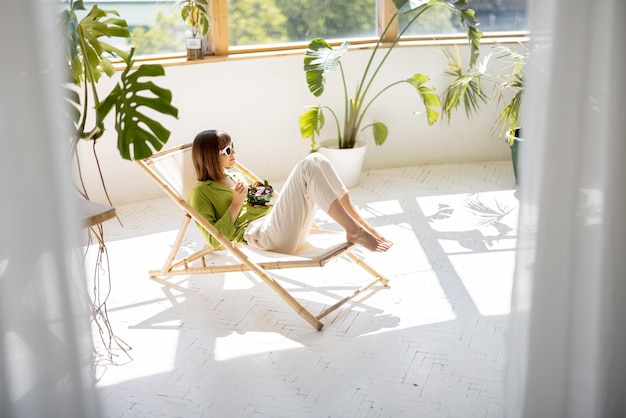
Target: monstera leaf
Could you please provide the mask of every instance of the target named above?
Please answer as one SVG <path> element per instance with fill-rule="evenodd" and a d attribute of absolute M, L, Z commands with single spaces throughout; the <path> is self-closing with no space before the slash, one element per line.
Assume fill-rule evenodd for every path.
<path fill-rule="evenodd" d="M 170 91 L 154 84 L 149 78 L 164 75 L 164 68 L 158 64 L 144 65 L 132 70 L 134 49 L 127 52 L 113 46 L 103 40 L 130 37 L 127 22 L 114 10 L 103 10 L 95 6 L 79 21 L 76 14 L 76 10 L 85 10 L 82 0 L 70 1 L 70 7 L 61 14 L 63 26 L 67 32 L 66 61 L 68 65 L 69 80 L 83 92 L 79 95 L 69 89 L 65 99 L 68 106 L 66 114 L 73 123 L 77 131 L 74 140 L 85 139 L 95 141 L 102 137 L 105 130 L 104 120 L 111 110 L 115 107 L 115 127 L 118 134 L 118 149 L 123 159 L 144 158 L 149 157 L 155 150 L 159 150 L 169 140 L 170 132 L 161 123 L 146 115 L 155 113 L 177 117 L 179 112 L 172 104 L 172 95 Z M 111 59 L 120 59 L 125 66 L 120 81 L 103 101 L 99 100 L 97 85 L 103 73 L 112 78 L 116 71 Z M 95 126 L 87 127 L 88 120 L 95 120 Z M 95 119 L 89 116 L 90 111 L 95 108 Z"/>
<path fill-rule="evenodd" d="M 103 126 L 104 119 L 111 109 L 115 106 L 115 128 L 118 134 L 118 149 L 123 159 L 142 159 L 151 156 L 155 150 L 159 151 L 168 140 L 171 132 L 156 120 L 151 118 L 145 114 L 144 110 L 151 110 L 178 118 L 178 109 L 171 104 L 172 98 L 171 91 L 157 86 L 151 81 L 144 81 L 144 78 L 161 76 L 165 75 L 162 65 L 144 64 L 131 73 L 133 49 L 131 51 L 128 60 L 126 70 L 122 73 L 120 82 L 115 87 L 104 101 L 97 106 L 97 126 Z"/>
<path fill-rule="evenodd" d="M 63 113 L 67 119 L 70 120 L 75 127 L 79 126 L 81 115 L 81 106 L 80 97 L 78 93 L 73 89 L 68 86 L 63 86 L 64 101 L 62 102 L 64 105 L 61 111 L 62 115 Z"/>
<path fill-rule="evenodd" d="M 68 34 L 67 53 L 70 71 L 74 84 L 78 85 L 82 82 L 84 77 L 95 83 L 100 79 L 102 71 L 110 77 L 115 73 L 114 67 L 108 57 L 118 57 L 125 61 L 128 57 L 128 53 L 105 42 L 100 38 L 130 38 L 127 22 L 119 17 L 118 11 L 103 10 L 94 5 L 84 18 L 78 21 L 75 10 L 84 10 L 83 1 L 77 1 L 72 4 L 71 8 L 65 11 L 62 16 Z"/>

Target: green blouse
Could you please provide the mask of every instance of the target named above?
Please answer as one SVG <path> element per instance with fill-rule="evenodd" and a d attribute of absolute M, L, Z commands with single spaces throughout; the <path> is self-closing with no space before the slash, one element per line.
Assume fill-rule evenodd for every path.
<path fill-rule="evenodd" d="M 211 180 L 206 181 L 200 181 L 190 190 L 188 200 L 190 205 L 200 213 L 210 223 L 227 238 L 231 241 L 238 242 L 245 242 L 243 238 L 244 232 L 247 226 L 254 220 L 266 215 L 273 207 L 269 206 L 262 207 L 249 205 L 246 199 L 235 221 L 231 218 L 228 208 L 232 201 L 232 189 Z M 219 242 L 207 231 L 196 222 L 196 224 L 203 234 L 207 242 L 214 248 L 219 247 Z M 245 177 L 237 173 L 229 175 L 234 181 L 241 180 L 248 185 L 249 183 Z"/>

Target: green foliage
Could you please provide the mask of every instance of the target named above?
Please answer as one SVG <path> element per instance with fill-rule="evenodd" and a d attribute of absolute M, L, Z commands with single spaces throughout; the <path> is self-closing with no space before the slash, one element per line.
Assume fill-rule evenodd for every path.
<path fill-rule="evenodd" d="M 457 33 L 463 30 L 464 28 L 454 24 L 452 11 L 447 8 L 435 7 L 424 10 L 419 19 L 419 25 L 411 25 L 404 34 L 407 35 L 419 35 L 434 34 Z M 398 23 L 399 27 L 405 27 L 407 23 L 413 18 L 413 12 L 408 12 L 398 17 Z"/>
<path fill-rule="evenodd" d="M 287 20 L 285 16 L 277 6 L 275 1 L 263 0 L 228 1 L 229 29 L 229 42 L 231 46 L 244 45 L 257 45 L 271 43 L 280 43 L 288 41 Z"/>
<path fill-rule="evenodd" d="M 310 138 L 311 142 L 311 150 L 314 151 L 319 147 L 316 141 L 316 136 L 324 125 L 325 121 L 324 115 L 322 111 L 322 106 L 316 105 L 315 106 L 311 106 L 303 113 L 299 117 L 299 124 L 302 136 L 305 138 Z M 329 107 L 328 110 L 334 114 L 334 112 Z"/>
<path fill-rule="evenodd" d="M 82 95 L 69 88 L 66 97 L 68 118 L 72 121 L 75 128 L 73 146 L 77 145 L 79 139 L 97 141 L 105 131 L 105 117 L 114 104 L 116 125 L 120 155 L 125 159 L 144 158 L 152 154 L 150 144 L 154 150 L 159 150 L 169 138 L 170 132 L 160 124 L 145 116 L 144 110 L 177 117 L 177 109 L 171 105 L 171 92 L 142 79 L 163 75 L 164 70 L 161 65 L 142 66 L 133 71 L 133 50 L 129 53 L 103 42 L 103 38 L 130 38 L 126 20 L 121 19 L 116 11 L 104 11 L 95 6 L 79 21 L 76 14 L 76 10 L 84 10 L 82 0 L 70 2 L 69 8 L 61 13 L 61 19 L 67 34 L 66 60 L 71 82 L 82 91 Z M 104 101 L 100 102 L 97 85 L 103 73 L 110 77 L 116 72 L 111 60 L 114 58 L 119 59 L 125 67 L 122 76 L 122 82 L 115 87 Z M 95 120 L 93 127 L 87 129 L 87 121 Z M 142 95 L 142 93 L 150 92 L 151 96 Z"/>
<path fill-rule="evenodd" d="M 372 124 L 371 124 L 373 131 L 376 145 L 382 145 L 386 139 L 388 135 L 388 129 L 386 125 L 380 122 L 376 122 Z"/>
<path fill-rule="evenodd" d="M 455 78 L 442 94 L 441 102 L 443 103 L 444 118 L 449 121 L 452 113 L 456 111 L 463 105 L 468 118 L 477 111 L 481 103 L 487 102 L 487 95 L 480 85 L 480 77 L 481 71 L 478 66 L 470 70 L 465 75 L 461 57 L 457 46 L 454 55 L 446 49 L 443 52 L 448 59 L 448 70 L 444 73 Z"/>
<path fill-rule="evenodd" d="M 152 155 L 152 149 L 160 150 L 169 138 L 170 132 L 159 122 L 142 113 L 143 108 L 151 109 L 161 114 L 177 117 L 178 111 L 171 103 L 172 95 L 170 91 L 157 86 L 151 81 L 143 81 L 144 78 L 162 76 L 166 73 L 161 65 L 153 64 L 144 64 L 131 73 L 132 55 L 132 50 L 126 62 L 127 66 L 121 76 L 121 80 L 110 93 L 108 97 L 97 106 L 97 122 L 99 126 L 103 125 L 104 119 L 112 108 L 115 107 L 115 128 L 118 134 L 118 149 L 122 157 L 126 159 L 143 159 Z M 133 155 L 130 151 L 132 145 Z"/>
<path fill-rule="evenodd" d="M 376 31 L 376 0 L 355 0 L 351 1 L 319 0 L 233 0 L 228 2 L 229 12 L 229 36 L 231 45 L 256 45 L 286 42 L 299 42 L 309 40 L 313 37 L 323 37 L 327 39 L 335 39 L 341 37 L 351 37 L 372 36 Z"/>
<path fill-rule="evenodd" d="M 515 132 L 519 127 L 519 112 L 523 101 L 525 76 L 524 70 L 528 57 L 528 52 L 523 44 L 520 44 L 521 52 L 497 43 L 493 48 L 494 52 L 489 54 L 480 62 L 471 62 L 465 71 L 458 49 L 454 55 L 448 50 L 442 51 L 448 60 L 448 70 L 444 73 L 454 78 L 440 97 L 447 121 L 449 122 L 452 114 L 463 106 L 467 118 L 470 119 L 479 109 L 481 105 L 488 102 L 491 96 L 480 86 L 482 81 L 489 83 L 494 89 L 492 98 L 502 108 L 495 121 L 501 124 L 499 135 L 505 138 L 511 147 L 516 139 Z M 490 69 L 489 62 L 493 55 L 505 66 L 498 71 Z"/>
<path fill-rule="evenodd" d="M 376 0 L 357 0 L 347 1 L 325 0 L 276 0 L 277 6 L 287 18 L 286 26 L 289 40 L 294 41 L 303 41 L 318 38 L 334 39 L 347 37 L 370 36 L 376 32 Z"/>
<path fill-rule="evenodd" d="M 429 77 L 421 74 L 416 74 L 405 81 L 416 88 L 422 100 L 426 110 L 427 120 L 429 125 L 433 124 L 439 119 L 439 114 L 436 109 L 442 107 L 438 96 L 436 93 L 434 87 L 430 87 L 425 85 L 429 80 Z"/>
<path fill-rule="evenodd" d="M 228 2 L 229 28 L 229 42 L 231 46 L 254 45 L 264 45 L 273 43 L 302 42 L 315 38 L 335 39 L 349 37 L 372 37 L 376 32 L 376 0 L 356 0 L 339 2 L 334 0 L 232 0 Z M 160 14 L 148 27 L 135 27 L 131 33 L 132 44 L 137 49 L 134 56 L 181 51 L 183 40 L 179 41 L 178 27 L 185 28 L 185 23 L 176 12 L 167 16 Z M 420 18 L 420 24 L 412 26 L 431 33 L 452 32 L 455 27 L 451 18 L 452 12 L 445 8 L 433 8 L 425 11 Z M 402 27 L 407 20 L 407 17 L 401 14 L 399 23 Z M 185 0 L 179 0 L 177 4 L 182 5 Z"/>
<path fill-rule="evenodd" d="M 325 77 L 328 72 L 334 71 L 341 66 L 341 58 L 348 49 L 349 42 L 345 42 L 335 50 L 323 39 L 313 39 L 309 44 L 307 50 L 305 51 L 304 64 L 305 75 L 309 90 L 316 97 L 321 96 L 324 91 L 326 78 Z"/>
<path fill-rule="evenodd" d="M 130 36 L 126 22 L 118 17 L 118 12 L 101 10 L 95 5 L 83 19 L 79 22 L 76 15 L 75 10 L 84 10 L 82 0 L 71 3 L 70 9 L 63 12 L 61 18 L 66 25 L 68 36 L 67 50 L 66 52 L 69 63 L 71 76 L 74 83 L 79 84 L 84 81 L 97 83 L 103 71 L 109 77 L 114 74 L 115 70 L 110 60 L 105 54 L 123 59 L 127 57 L 127 53 L 101 40 L 100 37 L 117 37 L 126 38 Z"/>
<path fill-rule="evenodd" d="M 207 0 L 183 0 L 182 3 L 180 1 L 175 4 L 180 4 L 180 13 L 182 20 L 192 29 L 192 36 L 195 38 L 198 34 L 202 37 L 206 36 L 209 30 L 210 22 L 207 10 Z"/>
<path fill-rule="evenodd" d="M 232 0 L 228 2 L 230 45 L 253 45 L 286 42 L 300 42 L 315 38 L 334 39 L 371 36 L 376 33 L 376 0 L 355 0 L 351 1 L 319 0 Z M 452 12 L 443 8 L 434 8 L 426 11 L 420 18 L 420 27 L 436 33 L 453 32 L 454 26 L 451 20 Z M 403 27 L 406 19 L 398 21 Z"/>
<path fill-rule="evenodd" d="M 430 126 L 438 120 L 439 114 L 436 109 L 441 107 L 440 101 L 434 89 L 425 85 L 429 80 L 428 76 L 417 73 L 407 79 L 391 83 L 372 96 L 368 96 L 369 89 L 389 55 L 397 44 L 401 37 L 423 12 L 435 6 L 445 6 L 456 16 L 459 22 L 466 30 L 470 45 L 470 61 L 474 63 L 482 33 L 478 30 L 473 10 L 469 8 L 467 0 L 458 0 L 453 3 L 446 0 L 393 0 L 397 10 L 380 36 L 356 86 L 356 90 L 352 96 L 348 95 L 347 83 L 341 61 L 350 44 L 346 41 L 335 50 L 324 39 L 313 39 L 309 44 L 304 57 L 304 69 L 309 90 L 315 97 L 321 96 L 325 89 L 326 78 L 338 69 L 340 73 L 344 92 L 344 112 L 343 129 L 336 113 L 329 107 L 325 105 L 312 106 L 299 117 L 299 124 L 302 137 L 311 139 L 311 148 L 314 152 L 317 148 L 316 135 L 320 134 L 325 122 L 323 110 L 329 110 L 336 123 L 339 148 L 354 148 L 356 139 L 368 109 L 376 99 L 388 89 L 399 84 L 406 83 L 412 86 L 425 105 L 427 120 Z M 380 50 L 382 40 L 394 21 L 399 15 L 409 13 L 411 17 L 379 61 L 374 65 L 376 55 Z M 381 122 L 376 122 L 363 128 L 372 127 L 375 143 L 380 146 L 385 142 L 389 129 Z"/>
<path fill-rule="evenodd" d="M 136 55 L 146 55 L 172 53 L 184 51 L 185 47 L 184 35 L 185 25 L 176 14 L 172 13 L 167 15 L 160 10 L 156 15 L 154 20 L 147 29 L 143 27 L 134 27 L 130 34 L 132 45 L 135 47 Z"/>

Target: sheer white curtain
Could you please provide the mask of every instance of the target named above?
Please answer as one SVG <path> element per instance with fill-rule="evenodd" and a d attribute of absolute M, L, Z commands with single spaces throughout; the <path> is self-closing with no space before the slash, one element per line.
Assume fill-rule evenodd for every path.
<path fill-rule="evenodd" d="M 532 45 L 524 119 L 525 142 L 522 156 L 520 229 L 507 370 L 506 415 L 510 417 L 626 417 L 626 114 L 626 78 L 623 74 L 626 68 L 626 0 L 529 0 Z"/>
<path fill-rule="evenodd" d="M 54 0 L 3 0 L 0 9 L 0 158 L 0 417 L 89 417 L 98 416 L 94 385 L 92 343 L 89 331 L 88 297 L 85 292 L 84 271 L 81 264 L 80 233 L 70 175 L 69 142 L 59 114 L 62 104 L 60 88 L 62 80 L 60 63 L 63 56 L 59 47 L 56 26 L 58 2 Z"/>

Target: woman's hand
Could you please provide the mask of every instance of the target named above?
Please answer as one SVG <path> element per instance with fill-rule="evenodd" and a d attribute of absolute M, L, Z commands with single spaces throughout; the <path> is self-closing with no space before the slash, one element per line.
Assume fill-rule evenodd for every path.
<path fill-rule="evenodd" d="M 241 207 L 247 195 L 247 188 L 246 184 L 242 181 L 238 180 L 235 184 L 233 188 L 233 203 L 236 203 Z"/>
<path fill-rule="evenodd" d="M 233 199 L 228 209 L 229 212 L 234 223 L 235 222 L 247 195 L 247 186 L 243 181 L 239 180 L 235 184 L 232 190 L 233 192 Z"/>

